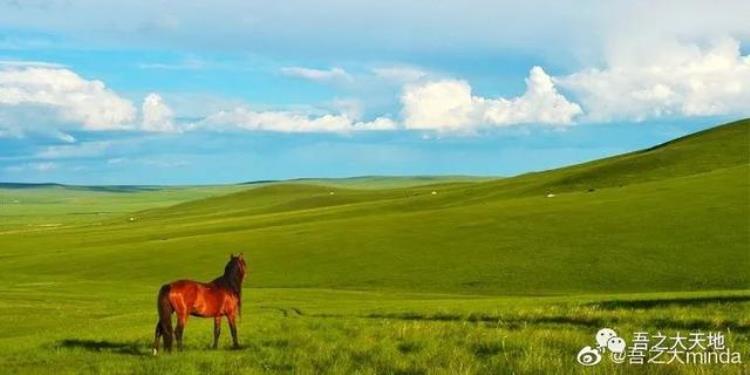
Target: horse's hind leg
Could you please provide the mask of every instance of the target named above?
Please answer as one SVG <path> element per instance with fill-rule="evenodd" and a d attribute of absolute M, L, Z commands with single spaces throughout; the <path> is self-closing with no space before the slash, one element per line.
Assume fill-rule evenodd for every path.
<path fill-rule="evenodd" d="M 163 285 L 159 292 L 157 300 L 157 309 L 159 317 L 155 334 L 156 338 L 155 349 L 158 350 L 158 340 L 160 334 L 164 339 L 164 346 L 167 351 L 171 351 L 172 347 L 173 330 L 172 328 L 171 315 L 174 310 L 169 298 L 171 285 Z"/>
<path fill-rule="evenodd" d="M 164 339 L 164 346 L 167 352 L 171 352 L 172 348 L 173 336 L 173 331 L 171 319 L 171 316 L 166 317 L 168 318 L 160 320 L 161 330 L 161 334 Z"/>
<path fill-rule="evenodd" d="M 157 354 L 160 349 L 160 342 L 162 330 L 161 323 L 157 322 L 155 329 L 155 338 L 153 346 L 153 355 L 157 355 Z"/>

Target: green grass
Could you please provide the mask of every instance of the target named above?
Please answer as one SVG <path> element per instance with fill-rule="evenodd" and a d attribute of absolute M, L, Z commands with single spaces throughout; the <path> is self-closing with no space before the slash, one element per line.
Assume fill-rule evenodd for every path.
<path fill-rule="evenodd" d="M 750 120 L 742 120 L 641 151 L 565 168 L 501 179 L 370 177 L 337 181 L 309 180 L 212 187 L 158 188 L 128 192 L 53 186 L 0 189 L 0 214 L 0 364 L 10 373 L 42 372 L 51 367 L 62 373 L 254 373 L 258 372 L 343 373 L 578 373 L 575 355 L 603 325 L 629 334 L 637 330 L 685 331 L 696 329 L 729 331 L 730 346 L 750 357 Z M 155 359 L 147 356 L 155 317 L 154 296 L 160 284 L 178 278 L 209 279 L 219 274 L 228 253 L 243 251 L 250 267 L 240 335 L 246 347 L 238 351 L 209 351 L 210 322 L 194 319 L 187 328 L 188 351 Z M 750 371 L 747 365 L 704 368 L 689 366 L 618 367 L 601 365 L 598 372 L 691 373 Z"/>
<path fill-rule="evenodd" d="M 261 373 L 276 372 L 362 374 L 578 373 L 582 369 L 574 362 L 577 351 L 592 342 L 594 332 L 605 325 L 628 334 L 641 330 L 673 334 L 697 330 L 728 332 L 726 346 L 743 353 L 748 353 L 750 292 L 731 292 L 650 294 L 610 296 L 603 303 L 600 296 L 550 297 L 543 298 L 343 291 L 320 289 L 280 289 L 254 288 L 246 290 L 247 301 L 240 324 L 241 350 L 232 351 L 225 329 L 219 351 L 210 350 L 211 321 L 191 318 L 186 331 L 186 350 L 182 352 L 152 357 L 149 346 L 154 317 L 153 307 L 154 289 L 144 285 L 118 282 L 48 282 L 0 287 L 0 312 L 5 317 L 0 323 L 0 346 L 3 350 L 3 373 L 44 373 L 53 368 L 56 373 L 120 373 L 124 374 L 217 373 Z M 653 365 L 641 367 L 603 363 L 596 369 L 601 373 L 740 373 L 745 367 Z M 668 297 L 667 303 L 648 306 L 649 301 L 661 301 Z"/>

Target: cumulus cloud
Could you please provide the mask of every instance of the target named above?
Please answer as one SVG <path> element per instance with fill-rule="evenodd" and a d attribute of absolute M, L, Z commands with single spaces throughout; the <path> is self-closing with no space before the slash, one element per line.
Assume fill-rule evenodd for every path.
<path fill-rule="evenodd" d="M 33 112 L 51 114 L 45 121 L 79 127 L 89 130 L 108 130 L 125 128 L 135 117 L 136 111 L 131 103 L 106 87 L 103 82 L 96 80 L 87 80 L 68 69 L 41 66 L 11 65 L 0 66 L 0 108 L 4 111 Z M 11 128 L 21 126 L 21 122 L 13 124 L 12 119 L 5 117 L 2 126 Z M 43 120 L 36 117 L 37 122 Z"/>
<path fill-rule="evenodd" d="M 281 69 L 281 73 L 287 76 L 305 79 L 316 82 L 349 82 L 353 80 L 353 78 L 348 72 L 341 68 L 336 67 L 326 70 L 301 67 L 285 67 Z"/>
<path fill-rule="evenodd" d="M 161 96 L 155 93 L 151 93 L 146 96 L 142 105 L 142 115 L 143 119 L 141 129 L 150 132 L 174 132 L 178 130 L 173 121 L 173 112 L 169 106 L 164 102 Z"/>
<path fill-rule="evenodd" d="M 442 131 L 470 131 L 483 126 L 504 126 L 528 123 L 537 123 L 551 125 L 567 125 L 573 122 L 574 118 L 583 112 L 579 105 L 569 101 L 557 91 L 551 78 L 539 67 L 533 67 L 526 81 L 527 89 L 523 95 L 509 99 L 502 98 L 492 99 L 472 95 L 472 87 L 464 80 L 442 80 L 409 85 L 405 87 L 401 98 L 405 128 L 413 129 L 432 129 Z"/>
<path fill-rule="evenodd" d="M 57 64 L 33 61 L 0 61 L 0 137 L 22 137 L 25 133 L 43 134 L 67 143 L 74 143 L 77 139 L 66 132 L 72 130 L 87 130 L 91 131 L 112 130 L 138 130 L 150 132 L 174 132 L 179 130 L 174 121 L 174 115 L 171 109 L 157 93 L 151 93 L 144 98 L 141 110 L 141 125 L 136 123 L 138 112 L 131 102 L 110 89 L 101 81 L 85 79 L 74 72 Z"/>
<path fill-rule="evenodd" d="M 699 116 L 750 113 L 750 55 L 741 55 L 739 41 L 725 37 L 702 49 L 699 45 L 663 41 L 652 45 L 631 46 L 623 51 L 609 53 L 606 68 L 584 70 L 558 79 L 558 85 L 572 92 L 580 101 L 586 110 L 588 121 L 607 121 L 616 119 L 641 120 L 666 116 Z"/>
<path fill-rule="evenodd" d="M 344 114 L 337 115 L 329 114 L 316 117 L 298 113 L 282 111 L 255 111 L 241 107 L 228 111 L 221 111 L 207 117 L 195 125 L 200 128 L 212 129 L 223 128 L 234 128 L 246 130 L 294 133 L 346 133 L 355 131 L 374 130 L 390 130 L 396 128 L 396 122 L 383 116 L 371 121 L 357 121 Z"/>
<path fill-rule="evenodd" d="M 474 99 L 471 94 L 471 88 L 466 81 L 456 80 L 442 80 L 418 85 L 412 85 L 405 88 L 401 98 L 403 109 L 404 124 L 407 128 L 416 129 L 456 129 L 476 124 L 471 123 L 478 118 Z"/>

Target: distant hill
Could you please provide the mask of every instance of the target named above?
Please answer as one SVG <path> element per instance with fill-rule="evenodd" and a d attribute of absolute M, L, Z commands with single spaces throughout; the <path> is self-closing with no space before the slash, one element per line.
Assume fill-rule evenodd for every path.
<path fill-rule="evenodd" d="M 89 186 L 83 185 L 68 185 L 56 183 L 24 183 L 0 182 L 0 189 L 26 190 L 31 189 L 59 189 L 77 191 L 117 192 L 139 192 L 160 190 L 164 188 L 159 186 L 137 185 L 102 185 L 98 186 L 94 185 Z"/>
<path fill-rule="evenodd" d="M 19 183 L 5 182 L 7 183 L 0 182 L 0 189 L 23 189 L 40 188 L 44 188 L 61 187 L 65 185 L 54 183 Z"/>

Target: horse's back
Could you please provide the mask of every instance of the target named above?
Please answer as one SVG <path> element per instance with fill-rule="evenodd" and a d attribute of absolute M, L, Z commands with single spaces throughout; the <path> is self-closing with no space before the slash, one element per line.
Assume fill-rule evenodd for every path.
<path fill-rule="evenodd" d="M 210 288 L 209 284 L 191 280 L 178 280 L 169 284 L 169 296 L 173 303 L 180 299 L 190 306 L 203 290 Z"/>
<path fill-rule="evenodd" d="M 217 316 L 223 314 L 223 309 L 225 294 L 221 289 L 210 283 L 206 283 L 189 280 L 179 280 L 169 284 L 169 299 L 175 309 L 192 315 L 201 316 Z"/>
<path fill-rule="evenodd" d="M 181 280 L 177 280 L 167 284 L 170 288 L 172 290 L 199 289 L 204 288 L 210 288 L 212 284 L 208 283 L 191 280 L 185 279 Z"/>

